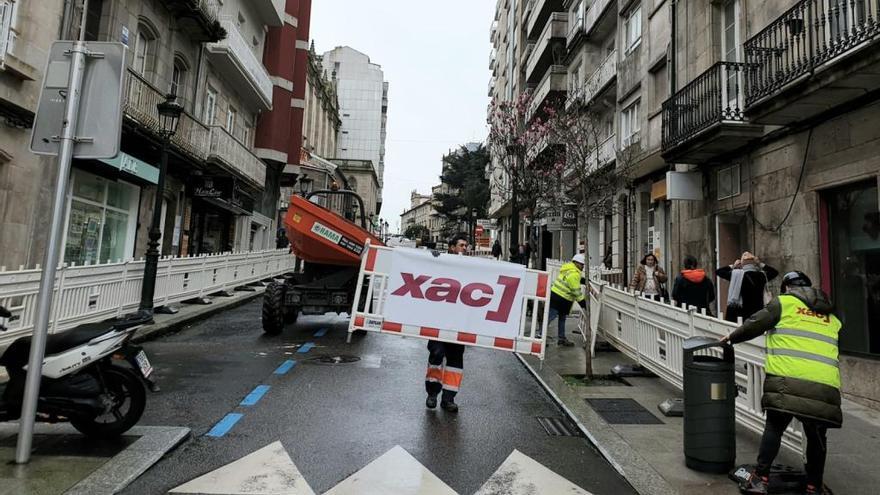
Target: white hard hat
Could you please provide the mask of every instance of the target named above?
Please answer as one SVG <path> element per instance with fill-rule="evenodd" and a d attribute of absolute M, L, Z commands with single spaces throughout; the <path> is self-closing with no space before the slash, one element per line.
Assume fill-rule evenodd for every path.
<path fill-rule="evenodd" d="M 571 260 L 573 262 L 579 263 L 583 265 L 584 263 L 585 265 L 585 258 L 584 254 L 580 253 L 578 253 L 573 256 Z"/>

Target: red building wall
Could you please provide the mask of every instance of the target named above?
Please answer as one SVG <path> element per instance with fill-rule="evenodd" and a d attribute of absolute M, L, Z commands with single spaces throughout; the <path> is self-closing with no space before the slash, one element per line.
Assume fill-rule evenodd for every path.
<path fill-rule="evenodd" d="M 264 53 L 264 63 L 275 84 L 273 91 L 273 109 L 261 115 L 255 138 L 255 146 L 261 158 L 278 161 L 278 152 L 287 156 L 286 162 L 279 165 L 299 164 L 300 150 L 302 143 L 303 105 L 305 93 L 309 32 L 311 9 L 311 0 L 287 0 L 285 11 L 287 15 L 283 26 L 270 28 L 267 35 Z"/>

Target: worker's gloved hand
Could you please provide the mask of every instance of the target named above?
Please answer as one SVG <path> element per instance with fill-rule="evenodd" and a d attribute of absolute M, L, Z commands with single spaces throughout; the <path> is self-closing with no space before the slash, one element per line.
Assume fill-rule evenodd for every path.
<path fill-rule="evenodd" d="M 586 285 L 587 283 L 586 279 L 585 277 L 581 277 L 580 282 L 581 285 Z"/>
<path fill-rule="evenodd" d="M 582 300 L 578 302 L 578 303 L 581 308 L 585 310 L 586 308 L 586 300 Z"/>

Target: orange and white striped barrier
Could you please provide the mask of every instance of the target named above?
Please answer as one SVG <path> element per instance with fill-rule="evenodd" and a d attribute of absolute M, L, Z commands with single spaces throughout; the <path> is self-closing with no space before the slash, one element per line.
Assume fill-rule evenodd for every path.
<path fill-rule="evenodd" d="M 362 259 L 348 332 L 360 330 L 405 336 L 534 355 L 543 360 L 549 314 L 550 281 L 548 272 L 527 269 L 520 265 L 505 262 L 396 247 L 374 246 L 367 244 Z"/>

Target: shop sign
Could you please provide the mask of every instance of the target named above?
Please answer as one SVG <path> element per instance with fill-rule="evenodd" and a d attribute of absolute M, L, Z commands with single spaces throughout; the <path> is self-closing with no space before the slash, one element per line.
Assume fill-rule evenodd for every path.
<path fill-rule="evenodd" d="M 153 184 L 157 184 L 159 177 L 159 169 L 150 165 L 145 162 L 123 152 L 119 152 L 115 157 L 107 159 L 100 159 L 101 162 L 109 165 L 121 171 Z"/>
<path fill-rule="evenodd" d="M 577 230 L 578 219 L 577 210 L 574 208 L 570 208 L 568 207 L 563 209 L 562 213 L 561 224 L 561 230 Z"/>
<path fill-rule="evenodd" d="M 201 198 L 228 199 L 232 198 L 233 182 L 232 178 L 222 177 L 201 177 L 196 179 L 195 185 L 193 189 L 193 196 Z"/>

